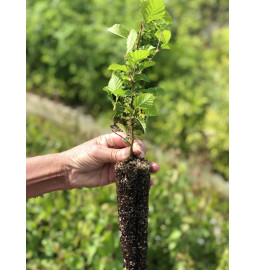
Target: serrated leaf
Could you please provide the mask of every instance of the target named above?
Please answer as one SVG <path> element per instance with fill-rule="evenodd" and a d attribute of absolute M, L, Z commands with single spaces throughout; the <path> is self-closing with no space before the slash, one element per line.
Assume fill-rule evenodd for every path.
<path fill-rule="evenodd" d="M 112 76 L 108 84 L 108 89 L 110 92 L 114 92 L 117 89 L 121 89 L 122 87 L 122 83 L 121 79 L 117 76 L 118 75 L 112 74 Z"/>
<path fill-rule="evenodd" d="M 135 44 L 135 42 L 138 36 L 136 31 L 133 29 L 132 28 L 127 39 L 127 52 L 131 52 Z"/>
<path fill-rule="evenodd" d="M 139 65 L 139 67 L 140 71 L 141 71 L 147 68 L 155 65 L 156 63 L 152 61 L 146 61 L 148 62 L 144 62 Z"/>
<path fill-rule="evenodd" d="M 105 86 L 103 89 L 104 91 L 109 92 L 108 86 Z"/>
<path fill-rule="evenodd" d="M 158 96 L 161 95 L 165 93 L 164 89 L 160 87 L 152 87 L 154 88 L 142 89 L 141 92 L 146 93 L 150 93 L 156 95 L 154 96 Z"/>
<path fill-rule="evenodd" d="M 139 108 L 146 109 L 151 108 L 153 106 L 153 102 L 155 98 L 155 96 L 153 94 L 149 93 L 144 93 L 134 98 L 134 100 L 133 104 L 135 108 Z"/>
<path fill-rule="evenodd" d="M 116 123 L 117 126 L 127 135 L 128 135 L 128 132 L 126 128 L 123 124 L 119 123 Z"/>
<path fill-rule="evenodd" d="M 124 143 L 128 143 L 130 145 L 132 144 L 129 142 L 130 138 L 130 136 L 128 136 L 126 137 L 122 140 Z"/>
<path fill-rule="evenodd" d="M 157 116 L 158 115 L 157 110 L 155 106 L 156 105 L 153 105 L 149 108 L 147 108 L 143 109 L 144 114 L 147 116 Z"/>
<path fill-rule="evenodd" d="M 124 65 L 115 64 L 111 64 L 108 68 L 108 70 L 114 70 L 112 71 L 120 70 L 126 72 L 128 71 L 126 66 Z"/>
<path fill-rule="evenodd" d="M 145 45 L 138 48 L 141 50 L 152 50 L 156 48 L 157 47 L 155 47 L 151 45 Z"/>
<path fill-rule="evenodd" d="M 161 49 L 170 50 L 171 48 L 169 44 L 163 44 L 161 47 Z"/>
<path fill-rule="evenodd" d="M 154 20 L 164 18 L 165 14 L 165 7 L 164 0 L 142 0 L 141 3 L 141 11 L 145 22 L 149 22 Z"/>
<path fill-rule="evenodd" d="M 150 82 L 150 80 L 148 76 L 144 74 L 136 74 L 135 76 L 135 80 L 140 81 L 138 80 L 143 80 L 147 82 Z"/>
<path fill-rule="evenodd" d="M 112 92 L 115 96 L 119 96 L 123 97 L 127 96 L 125 94 L 125 91 L 122 89 L 118 89 L 120 88 L 113 90 Z"/>
<path fill-rule="evenodd" d="M 161 36 L 161 38 L 161 41 L 166 44 L 168 43 L 171 37 L 171 32 L 168 30 L 164 30 L 162 34 L 163 35 L 161 35 L 161 31 L 157 31 L 155 34 L 155 35 L 159 40 Z"/>
<path fill-rule="evenodd" d="M 124 75 L 125 76 L 121 76 L 122 80 L 125 80 L 130 81 L 130 78 L 129 77 Z"/>
<path fill-rule="evenodd" d="M 129 34 L 129 32 L 126 28 L 119 24 L 114 24 L 113 26 L 107 29 L 109 32 L 113 32 L 112 33 L 124 38 L 127 38 Z"/>
<path fill-rule="evenodd" d="M 132 94 L 131 90 L 125 90 L 125 96 L 131 96 Z"/>
<path fill-rule="evenodd" d="M 114 110 L 114 115 L 112 116 L 116 117 L 119 116 L 123 113 L 124 109 L 121 103 L 118 102 L 118 104 L 117 102 Z"/>
<path fill-rule="evenodd" d="M 169 23 L 169 24 L 173 23 L 173 21 L 170 14 L 166 11 L 164 17 L 163 17 L 165 21 Z"/>
<path fill-rule="evenodd" d="M 136 51 L 128 53 L 127 58 L 130 64 L 133 64 L 141 61 L 145 59 L 150 55 L 151 51 L 149 50 L 136 50 Z"/>
<path fill-rule="evenodd" d="M 142 127 L 143 133 L 147 132 L 146 131 L 146 123 L 145 119 L 140 118 L 136 118 L 136 119 L 141 127 Z"/>

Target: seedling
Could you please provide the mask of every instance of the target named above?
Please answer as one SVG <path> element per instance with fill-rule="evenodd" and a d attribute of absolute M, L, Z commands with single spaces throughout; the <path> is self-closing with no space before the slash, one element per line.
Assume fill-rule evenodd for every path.
<path fill-rule="evenodd" d="M 159 87 L 146 88 L 146 84 L 150 82 L 150 78 L 145 73 L 146 70 L 156 64 L 153 60 L 158 52 L 170 49 L 169 42 L 172 33 L 166 28 L 172 23 L 171 15 L 166 11 L 164 1 L 162 0 L 143 0 L 139 3 L 142 16 L 142 20 L 139 32 L 134 29 L 128 30 L 123 26 L 119 24 L 115 24 L 107 30 L 126 40 L 126 50 L 123 63 L 119 64 L 115 63 L 110 65 L 108 69 L 112 71 L 112 75 L 107 86 L 104 89 L 107 93 L 113 105 L 113 124 L 111 127 L 113 132 L 122 131 L 127 135 L 123 140 L 131 146 L 130 157 L 127 161 L 116 164 L 117 192 L 120 236 L 125 269 L 147 269 L 146 259 L 147 255 L 148 204 L 150 175 L 149 170 L 149 163 L 145 160 L 140 160 L 134 155 L 133 148 L 134 140 L 146 132 L 146 124 L 149 117 L 158 115 L 154 103 L 157 98 L 164 93 L 163 89 Z"/>

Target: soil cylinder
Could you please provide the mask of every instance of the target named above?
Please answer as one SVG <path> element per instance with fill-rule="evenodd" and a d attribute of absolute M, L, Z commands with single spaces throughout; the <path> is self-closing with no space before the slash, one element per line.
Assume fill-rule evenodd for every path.
<path fill-rule="evenodd" d="M 148 231 L 148 214 L 149 206 L 148 208 L 150 183 L 150 164 L 147 160 L 134 157 L 122 162 L 117 163 L 115 167 L 116 178 L 117 198 L 119 222 L 120 240 L 124 265 L 122 266 L 129 270 L 147 270 L 147 253 L 148 245 L 147 241 Z"/>

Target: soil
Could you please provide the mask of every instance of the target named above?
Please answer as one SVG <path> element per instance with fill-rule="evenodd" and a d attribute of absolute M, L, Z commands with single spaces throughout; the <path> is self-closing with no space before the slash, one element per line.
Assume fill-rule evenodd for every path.
<path fill-rule="evenodd" d="M 116 178 L 118 210 L 119 220 L 120 239 L 124 264 L 123 266 L 128 270 L 147 270 L 147 252 L 148 246 L 147 242 L 148 228 L 148 213 L 149 207 L 148 207 L 150 183 L 150 164 L 147 160 L 134 157 L 122 162 L 117 163 L 115 167 Z"/>

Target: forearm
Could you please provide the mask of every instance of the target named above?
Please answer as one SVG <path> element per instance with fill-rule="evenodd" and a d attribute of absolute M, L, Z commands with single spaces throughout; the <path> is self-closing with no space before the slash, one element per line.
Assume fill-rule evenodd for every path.
<path fill-rule="evenodd" d="M 71 187 L 68 180 L 64 155 L 60 154 L 51 154 L 49 155 L 40 156 L 29 158 L 27 158 L 26 163 L 26 180 L 27 198 L 38 196 L 46 193 L 58 190 L 63 190 L 70 189 Z"/>

